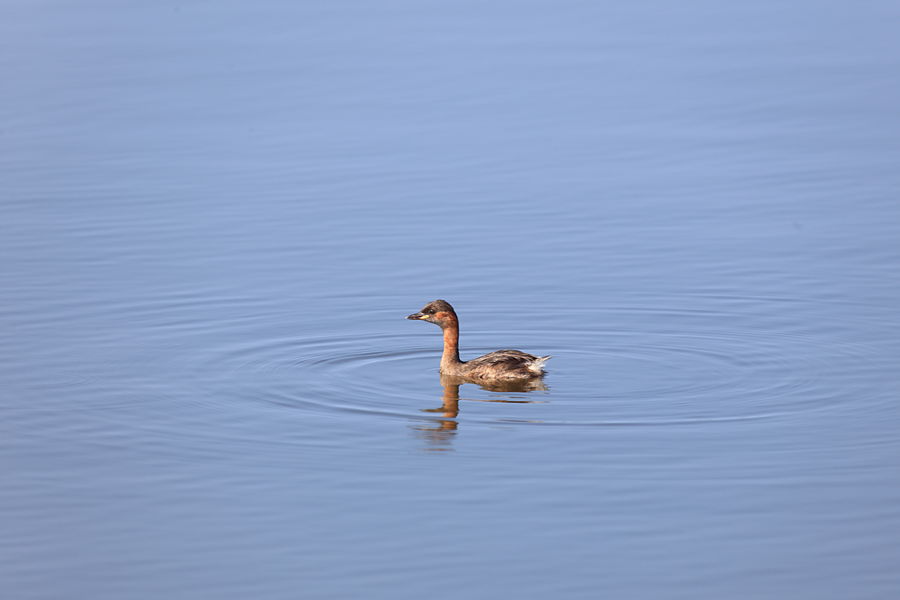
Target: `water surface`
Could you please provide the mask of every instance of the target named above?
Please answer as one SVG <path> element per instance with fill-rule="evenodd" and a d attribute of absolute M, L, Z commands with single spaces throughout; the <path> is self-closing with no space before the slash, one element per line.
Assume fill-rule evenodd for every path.
<path fill-rule="evenodd" d="M 398 0 L 385 3 L 202 3 L 12 2 L 3 21 L 0 258 L 0 459 L 5 477 L 0 496 L 0 581 L 8 598 L 438 598 L 514 596 L 522 598 L 896 598 L 899 593 L 900 486 L 898 482 L 900 247 L 900 156 L 898 8 L 891 2 L 671 6 L 660 1 L 617 6 L 583 2 L 417 3 Z M 499 390 L 439 380 L 440 332 L 404 317 L 435 297 L 452 301 L 461 317 L 463 359 L 503 347 L 553 355 L 543 389 Z"/>

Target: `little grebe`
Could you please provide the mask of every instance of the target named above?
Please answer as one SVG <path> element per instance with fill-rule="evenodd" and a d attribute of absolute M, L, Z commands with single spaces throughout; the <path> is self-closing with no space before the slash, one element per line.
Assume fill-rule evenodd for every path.
<path fill-rule="evenodd" d="M 504 380 L 527 379 L 543 376 L 543 363 L 551 356 L 536 356 L 516 350 L 499 350 L 465 362 L 460 360 L 458 348 L 459 330 L 459 322 L 453 307 L 445 300 L 435 300 L 424 307 L 420 312 L 409 315 L 407 319 L 428 321 L 441 327 L 443 331 L 444 346 L 440 366 L 440 374 L 451 375 L 482 380 Z"/>

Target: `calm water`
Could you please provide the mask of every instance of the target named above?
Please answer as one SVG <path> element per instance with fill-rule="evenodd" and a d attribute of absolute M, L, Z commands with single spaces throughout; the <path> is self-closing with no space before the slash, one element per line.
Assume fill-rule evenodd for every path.
<path fill-rule="evenodd" d="M 638 3 L 544 2 L 117 3 L 11 0 L 0 23 L 0 332 L 0 465 L 0 597 L 13 599 L 298 598 L 738 598 L 891 599 L 900 597 L 900 319 L 900 43 L 897 2 Z M 503 391 L 440 384 L 438 329 L 402 318 L 436 297 L 452 301 L 462 318 L 462 358 L 507 346 L 553 357 L 543 390 Z"/>

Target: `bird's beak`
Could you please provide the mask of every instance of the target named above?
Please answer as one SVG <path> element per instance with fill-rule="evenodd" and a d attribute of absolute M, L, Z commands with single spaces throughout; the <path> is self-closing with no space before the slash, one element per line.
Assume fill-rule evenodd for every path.
<path fill-rule="evenodd" d="M 406 319 L 413 320 L 421 320 L 427 318 L 425 317 L 427 316 L 420 312 L 412 314 L 411 314 L 406 317 Z"/>

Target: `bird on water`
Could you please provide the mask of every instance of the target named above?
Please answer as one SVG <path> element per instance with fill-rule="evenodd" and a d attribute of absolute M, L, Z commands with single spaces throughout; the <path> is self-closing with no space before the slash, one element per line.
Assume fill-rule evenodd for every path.
<path fill-rule="evenodd" d="M 461 361 L 459 355 L 459 320 L 452 306 L 444 300 L 439 299 L 429 303 L 418 312 L 407 316 L 411 320 L 421 320 L 436 324 L 443 330 L 443 352 L 440 364 L 440 374 L 480 380 L 520 380 L 544 376 L 543 364 L 552 356 L 537 356 L 516 350 L 505 349 L 492 352 L 468 361 Z"/>

